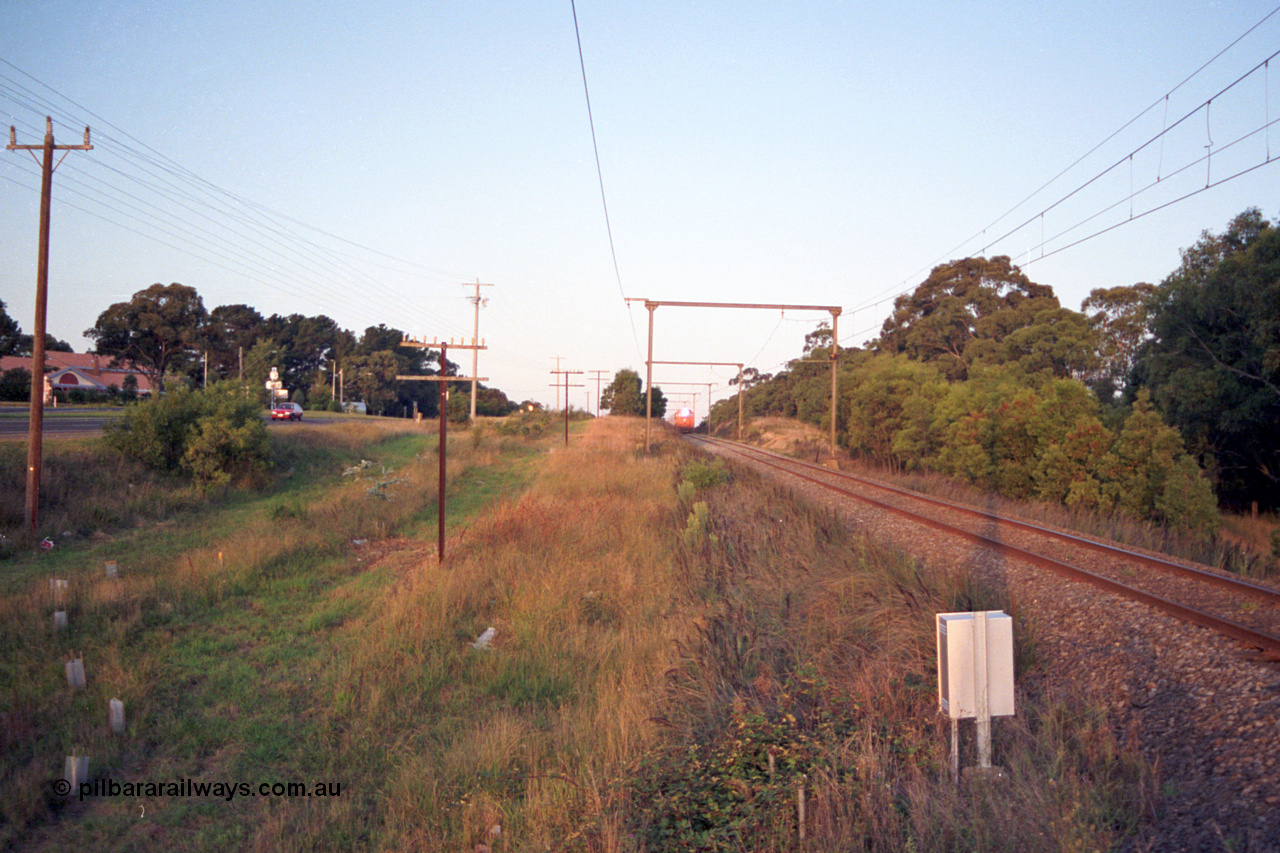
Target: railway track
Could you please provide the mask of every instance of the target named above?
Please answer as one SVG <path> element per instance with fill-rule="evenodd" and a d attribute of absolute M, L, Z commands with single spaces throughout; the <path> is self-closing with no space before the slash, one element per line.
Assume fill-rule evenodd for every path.
<path fill-rule="evenodd" d="M 850 497 L 983 547 L 1150 606 L 1179 619 L 1208 628 L 1264 653 L 1271 660 L 1280 660 L 1280 590 L 1201 567 L 1178 562 L 928 496 L 734 442 L 691 435 L 692 440 L 725 455 L 746 459 L 844 496 Z"/>

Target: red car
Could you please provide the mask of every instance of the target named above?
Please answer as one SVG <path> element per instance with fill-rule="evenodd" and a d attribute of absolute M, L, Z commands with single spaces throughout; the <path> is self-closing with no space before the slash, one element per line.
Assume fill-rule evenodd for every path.
<path fill-rule="evenodd" d="M 297 403 L 276 403 L 271 410 L 271 416 L 273 420 L 301 420 L 303 415 L 303 410 Z"/>

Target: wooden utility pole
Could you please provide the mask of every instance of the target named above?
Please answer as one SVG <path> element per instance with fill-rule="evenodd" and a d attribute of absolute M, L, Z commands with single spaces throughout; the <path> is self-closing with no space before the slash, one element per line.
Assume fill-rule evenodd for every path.
<path fill-rule="evenodd" d="M 556 390 L 556 395 L 555 410 L 559 410 L 560 407 L 559 402 L 559 385 L 557 381 L 552 383 Z M 560 366 L 560 362 L 565 358 L 559 356 L 549 357 L 556 361 L 556 367 L 552 372 L 553 374 L 559 372 Z"/>
<path fill-rule="evenodd" d="M 463 287 L 475 287 L 475 295 L 467 298 L 474 304 L 474 327 L 472 345 L 483 343 L 479 340 L 478 332 L 479 312 L 482 302 L 479 289 L 484 286 L 494 286 L 490 284 L 482 284 L 478 279 L 473 283 L 464 283 Z M 470 419 L 475 420 L 477 413 L 476 403 L 477 391 L 477 381 L 473 378 L 471 385 L 470 410 Z M 478 376 L 478 348 L 472 347 L 473 356 L 472 377 Z"/>
<path fill-rule="evenodd" d="M 440 350 L 440 376 L 396 375 L 397 381 L 433 381 L 438 383 L 440 419 L 438 449 L 438 563 L 443 566 L 445 546 L 446 497 L 447 408 L 447 383 L 451 382 L 471 380 L 488 381 L 488 377 L 464 377 L 447 375 L 447 348 L 452 345 L 460 349 L 485 348 L 474 343 L 457 345 L 441 342 L 407 339 L 401 342 L 401 346 L 426 349 L 436 348 Z"/>
<path fill-rule="evenodd" d="M 9 150 L 42 151 L 43 155 L 39 160 L 42 171 L 41 203 L 38 246 L 37 284 L 33 335 L 31 385 L 29 419 L 25 522 L 29 530 L 34 534 L 38 524 L 38 512 L 42 459 L 42 432 L 43 428 L 44 378 L 50 218 L 52 174 L 57 164 L 53 163 L 53 151 L 92 150 L 89 126 L 85 128 L 83 145 L 55 145 L 51 117 L 46 117 L 46 136 L 41 145 L 17 145 L 16 140 L 16 128 L 11 124 Z"/>
<path fill-rule="evenodd" d="M 842 306 L 741 303 L 727 303 L 672 301 L 658 301 L 627 297 L 626 302 L 643 302 L 649 314 L 647 375 L 646 430 L 646 454 L 650 449 L 650 423 L 652 414 L 651 397 L 652 379 L 653 321 L 654 311 L 660 306 L 715 308 L 818 311 L 826 311 L 832 314 L 831 385 L 830 433 L 831 451 L 834 457 L 836 450 L 837 377 L 837 365 L 838 339 L 836 326 L 838 317 L 842 312 Z"/>
<path fill-rule="evenodd" d="M 607 375 L 608 371 L 593 370 L 589 372 L 595 375 L 593 377 L 597 383 L 597 394 L 596 398 L 597 404 L 597 410 L 596 415 L 600 418 L 601 412 L 600 398 L 601 394 L 601 384 L 603 377 Z"/>

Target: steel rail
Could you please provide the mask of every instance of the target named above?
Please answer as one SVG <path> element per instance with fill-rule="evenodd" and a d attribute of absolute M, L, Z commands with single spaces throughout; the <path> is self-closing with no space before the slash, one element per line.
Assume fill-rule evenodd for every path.
<path fill-rule="evenodd" d="M 1162 558 L 1140 553 L 1072 534 L 919 493 L 788 457 L 772 451 L 751 447 L 749 451 L 785 461 L 791 464 L 822 472 L 829 476 L 845 479 L 909 498 L 1012 527 L 1052 537 L 1110 556 L 1115 556 L 1236 592 L 1241 592 L 1280 606 L 1280 590 L 1243 579 L 1215 573 Z M 724 441 L 720 439 L 708 439 L 717 442 Z"/>
<path fill-rule="evenodd" d="M 718 439 L 695 436 L 695 440 L 718 446 L 759 463 L 839 493 L 993 549 L 999 552 L 1055 571 L 1065 576 L 1149 605 L 1183 620 L 1213 630 L 1273 655 L 1280 655 L 1280 639 L 1194 608 L 1166 599 L 1038 553 L 1014 546 L 858 493 L 798 471 L 793 468 L 815 468 L 828 476 L 837 475 L 860 482 L 865 481 L 818 466 Z M 1058 532 L 1030 525 L 1028 526 L 1051 536 L 1062 536 Z M 939 501 L 904 492 L 928 503 L 950 505 Z M 770 461 L 770 457 L 785 460 L 786 466 Z M 1004 521 L 1002 517 L 976 512 L 986 517 Z M 1130 556 L 1131 552 L 1113 549 L 1117 553 Z"/>

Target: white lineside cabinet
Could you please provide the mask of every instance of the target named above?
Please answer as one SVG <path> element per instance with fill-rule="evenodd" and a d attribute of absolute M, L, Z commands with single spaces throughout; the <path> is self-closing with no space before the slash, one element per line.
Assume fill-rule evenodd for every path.
<path fill-rule="evenodd" d="M 987 717 L 1014 715 L 1013 627 L 1011 617 L 1001 611 L 985 611 L 985 645 L 978 642 L 978 636 L 984 633 L 978 613 L 945 613 L 936 615 L 940 707 L 943 714 L 953 719 L 982 717 L 982 694 L 985 682 Z"/>

